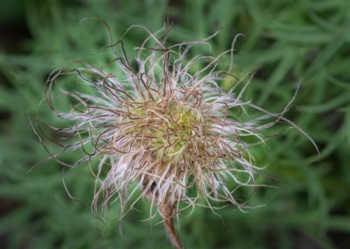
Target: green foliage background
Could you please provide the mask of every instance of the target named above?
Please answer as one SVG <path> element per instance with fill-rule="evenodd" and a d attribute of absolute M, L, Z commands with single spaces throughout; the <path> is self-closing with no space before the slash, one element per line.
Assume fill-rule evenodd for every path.
<path fill-rule="evenodd" d="M 254 154 L 259 164 L 268 166 L 257 180 L 277 188 L 258 188 L 251 193 L 239 192 L 244 199 L 249 198 L 249 204 L 265 206 L 242 213 L 232 206 L 218 211 L 219 217 L 206 208 L 198 208 L 191 214 L 180 215 L 179 234 L 186 248 L 285 249 L 321 248 L 325 249 L 350 248 L 350 30 L 350 2 L 346 0 L 243 0 L 179 0 L 137 0 L 23 1 L 12 1 L 1 1 L 0 25 L 3 29 L 0 44 L 0 201 L 1 205 L 0 234 L 0 248 L 17 249 L 59 248 L 72 249 L 127 248 L 171 248 L 162 225 L 148 221 L 148 206 L 146 202 L 139 204 L 122 222 L 118 222 L 118 204 L 112 205 L 107 221 L 94 218 L 89 207 L 94 181 L 87 167 L 80 167 L 62 172 L 62 167 L 53 161 L 44 162 L 32 171 L 27 171 L 36 163 L 48 157 L 32 129 L 29 120 L 35 118 L 37 112 L 41 119 L 59 125 L 51 113 L 38 105 L 44 96 L 44 82 L 50 72 L 58 67 L 69 65 L 75 60 L 84 60 L 102 66 L 111 58 L 107 50 L 95 55 L 101 48 L 108 44 L 108 34 L 100 21 L 92 18 L 80 23 L 85 17 L 96 17 L 107 21 L 116 41 L 132 24 L 144 25 L 154 32 L 163 26 L 166 18 L 174 23 L 169 39 L 172 43 L 202 39 L 221 29 L 220 34 L 211 41 L 211 54 L 216 55 L 230 48 L 232 40 L 239 33 L 246 35 L 236 43 L 235 74 L 239 76 L 247 72 L 257 72 L 244 97 L 272 112 L 281 112 L 293 95 L 298 82 L 302 80 L 301 88 L 291 109 L 286 116 L 309 134 L 319 146 L 321 152 L 319 158 L 311 142 L 295 130 L 289 129 L 268 141 L 266 149 L 255 150 Z M 132 52 L 146 36 L 145 32 L 133 30 L 123 38 L 128 51 Z M 72 201 L 66 192 L 62 180 L 62 175 L 72 195 L 83 202 Z M 78 155 L 66 154 L 67 160 L 74 160 Z M 227 67 L 229 58 L 225 57 L 221 66 Z M 15 43 L 11 34 L 23 39 Z M 21 24 L 11 30 L 13 23 Z M 229 82 L 224 82 L 223 87 L 227 89 Z"/>

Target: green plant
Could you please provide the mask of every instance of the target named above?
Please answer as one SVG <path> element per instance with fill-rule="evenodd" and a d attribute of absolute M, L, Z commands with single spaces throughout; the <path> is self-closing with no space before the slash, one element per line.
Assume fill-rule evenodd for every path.
<path fill-rule="evenodd" d="M 242 32 L 247 40 L 239 39 L 236 45 L 234 75 L 241 76 L 248 72 L 257 72 L 245 93 L 246 98 L 272 112 L 280 112 L 292 97 L 297 83 L 302 78 L 301 88 L 286 117 L 306 131 L 320 147 L 322 153 L 318 159 L 312 145 L 295 131 L 288 130 L 281 136 L 267 141 L 267 149 L 252 151 L 258 165 L 268 164 L 262 175 L 255 178 L 258 183 L 264 183 L 279 188 L 258 188 L 253 191 L 237 191 L 243 199 L 250 198 L 250 205 L 267 205 L 244 214 L 227 208 L 218 211 L 225 225 L 209 210 L 201 207 L 188 216 L 182 214 L 180 236 L 187 248 L 303 248 L 304 243 L 323 248 L 349 248 L 349 197 L 346 190 L 350 187 L 348 165 L 349 157 L 349 61 L 347 57 L 349 53 L 349 1 L 227 1 L 183 1 L 178 4 L 165 1 L 90 1 L 70 3 L 49 1 L 42 1 L 35 4 L 27 3 L 27 21 L 31 36 L 23 45 L 22 53 L 3 53 L 0 60 L 1 74 L 0 99 L 1 121 L 0 159 L 1 167 L 1 202 L 10 205 L 6 215 L 1 218 L 0 229 L 6 248 L 17 248 L 24 244 L 29 248 L 165 248 L 168 244 L 161 226 L 150 226 L 149 222 L 140 222 L 149 211 L 148 203 L 139 202 L 122 223 L 123 236 L 117 230 L 119 205 L 113 204 L 104 223 L 92 217 L 89 205 L 92 199 L 93 187 L 90 172 L 83 167 L 64 171 L 63 178 L 70 193 L 84 204 L 69 199 L 62 183 L 62 168 L 53 162 L 46 162 L 28 173 L 30 167 L 47 156 L 33 132 L 27 117 L 33 118 L 43 97 L 43 85 L 49 73 L 57 67 L 70 66 L 75 59 L 92 62 L 96 52 L 109 43 L 108 33 L 102 27 L 101 22 L 87 20 L 79 24 L 82 19 L 88 17 L 98 17 L 109 23 L 114 37 L 121 37 L 127 28 L 135 24 L 142 24 L 154 32 L 163 26 L 163 19 L 166 14 L 174 22 L 173 32 L 169 36 L 169 42 L 176 43 L 201 39 L 214 33 L 219 27 L 223 29 L 212 43 L 212 50 L 204 52 L 213 55 L 229 49 L 233 36 Z M 136 32 L 123 38 L 127 51 L 139 45 L 144 38 L 141 33 Z M 44 107 L 37 114 L 56 125 L 62 125 Z M 98 64 L 104 65 L 112 58 L 104 50 L 98 54 L 103 58 Z M 229 56 L 223 58 L 222 71 L 229 66 Z M 80 157 L 76 153 L 64 158 L 72 162 Z M 204 49 L 199 46 L 193 54 L 202 54 Z M 228 80 L 222 87 L 231 86 Z"/>

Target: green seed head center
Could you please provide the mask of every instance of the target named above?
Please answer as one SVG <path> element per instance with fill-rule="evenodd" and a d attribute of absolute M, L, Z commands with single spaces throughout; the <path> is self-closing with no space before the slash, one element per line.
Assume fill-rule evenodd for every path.
<path fill-rule="evenodd" d="M 198 117 L 196 110 L 188 106 L 177 103 L 168 102 L 166 106 L 155 105 L 157 103 L 149 103 L 133 110 L 132 114 L 138 118 L 134 119 L 136 128 L 134 132 L 138 134 L 139 137 L 143 137 L 143 145 L 148 149 L 156 152 L 157 157 L 161 157 L 164 159 L 175 156 L 185 149 L 186 143 L 194 139 L 199 129 L 201 129 L 201 123 Z"/>

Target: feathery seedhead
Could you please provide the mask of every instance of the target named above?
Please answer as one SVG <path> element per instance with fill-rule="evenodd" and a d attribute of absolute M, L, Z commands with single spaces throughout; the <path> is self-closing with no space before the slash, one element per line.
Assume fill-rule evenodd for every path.
<path fill-rule="evenodd" d="M 227 183 L 235 182 L 237 186 L 254 186 L 254 176 L 256 168 L 249 152 L 249 143 L 244 142 L 244 137 L 257 137 L 259 141 L 264 142 L 259 131 L 274 124 L 280 115 L 268 113 L 250 103 L 241 100 L 241 96 L 245 88 L 235 95 L 234 89 L 224 94 L 218 84 L 232 75 L 233 47 L 217 57 L 197 56 L 192 59 L 186 58 L 191 47 L 200 44 L 205 44 L 211 37 L 199 42 L 186 42 L 167 47 L 153 34 L 149 32 L 149 36 L 139 49 L 136 59 L 138 69 L 132 67 L 121 41 L 111 46 L 116 57 L 110 65 L 102 69 L 88 64 L 69 72 L 55 71 L 48 80 L 47 100 L 51 108 L 60 118 L 74 122 L 74 126 L 57 130 L 78 139 L 67 146 L 62 151 L 82 149 L 88 154 L 75 165 L 80 164 L 94 157 L 100 160 L 96 175 L 98 179 L 94 202 L 95 206 L 102 200 L 105 205 L 117 194 L 122 202 L 130 199 L 139 188 L 141 194 L 136 200 L 146 196 L 154 206 L 169 205 L 177 209 L 177 203 L 186 203 L 190 206 L 194 206 L 199 198 L 204 198 L 210 207 L 213 201 L 228 202 L 240 207 Z M 54 103 L 53 84 L 59 75 L 76 74 L 86 90 L 61 92 L 73 99 L 74 104 L 70 110 L 65 112 L 57 111 Z M 238 113 L 244 110 L 246 105 L 263 112 L 262 116 L 248 121 L 237 120 Z M 216 70 L 220 58 L 226 54 L 231 55 L 231 64 L 226 72 Z M 199 65 L 203 68 L 193 72 L 193 67 Z M 86 146 L 94 148 L 92 153 L 87 152 Z M 145 47 L 151 41 L 155 42 L 152 47 Z M 105 168 L 108 174 L 102 176 Z M 275 120 L 267 122 L 272 116 Z M 108 69 L 112 64 L 114 69 Z M 131 185 L 136 187 L 130 190 Z M 58 160 L 57 155 L 52 156 Z"/>
<path fill-rule="evenodd" d="M 259 167 L 255 166 L 248 147 L 265 141 L 260 132 L 281 120 L 296 128 L 311 141 L 317 150 L 317 146 L 307 134 L 283 116 L 294 99 L 295 95 L 280 114 L 270 113 L 248 101 L 240 99 L 251 78 L 238 80 L 232 75 L 234 39 L 231 49 L 216 57 L 198 56 L 188 59 L 191 47 L 205 43 L 216 34 L 202 41 L 180 43 L 168 47 L 164 45 L 167 31 L 163 37 L 163 41 L 157 38 L 160 31 L 154 34 L 143 28 L 149 35 L 140 48 L 136 58 L 137 68 L 133 67 L 121 41 L 109 46 L 116 58 L 110 64 L 102 68 L 87 64 L 68 72 L 54 71 L 47 82 L 47 102 L 54 113 L 68 123 L 74 123 L 71 127 L 61 129 L 50 126 L 59 137 L 67 139 L 69 144 L 63 146 L 63 151 L 53 155 L 44 144 L 52 158 L 66 166 L 76 166 L 85 162 L 89 163 L 96 177 L 96 188 L 93 204 L 95 208 L 102 202 L 103 206 L 107 205 L 113 197 L 118 196 L 123 208 L 126 201 L 134 200 L 131 207 L 142 197 L 146 197 L 162 216 L 172 242 L 178 248 L 183 248 L 175 232 L 172 218 L 179 211 L 179 203 L 185 203 L 184 209 L 190 206 L 194 207 L 199 199 L 204 199 L 211 209 L 214 202 L 223 202 L 230 203 L 240 208 L 244 206 L 235 200 L 234 191 L 239 186 L 256 186 L 254 176 Z M 54 84 L 59 76 L 76 74 L 83 87 L 71 91 L 60 89 L 61 93 L 71 99 L 72 107 L 67 111 L 58 111 L 55 99 L 60 99 L 63 95 L 56 95 Z M 69 165 L 59 159 L 61 154 L 68 150 L 82 149 L 86 155 L 73 165 Z M 217 65 L 222 57 L 227 55 L 232 59 L 228 71 L 217 71 Z M 243 121 L 238 113 L 245 113 L 247 109 L 258 111 L 262 116 Z M 236 82 L 228 93 L 224 93 L 218 84 L 229 79 Z M 93 157 L 99 159 L 97 170 L 90 164 Z M 236 92 L 236 86 L 243 84 L 242 91 Z M 139 189 L 142 193 L 135 199 L 135 194 Z M 253 144 L 246 142 L 256 137 Z M 88 153 L 88 147 L 93 149 Z M 146 47 L 153 41 L 153 45 Z"/>
<path fill-rule="evenodd" d="M 198 56 L 188 60 L 190 48 L 200 44 L 208 45 L 207 41 L 216 34 L 202 41 L 181 43 L 166 47 L 164 35 L 162 41 L 157 38 L 159 32 L 153 34 L 144 28 L 149 35 L 140 48 L 136 57 L 137 69 L 133 67 L 121 41 L 109 46 L 116 58 L 111 63 L 102 68 L 87 64 L 68 72 L 54 71 L 47 82 L 47 102 L 54 113 L 68 123 L 74 123 L 71 127 L 61 129 L 50 126 L 60 138 L 64 137 L 69 144 L 64 145 L 61 152 L 53 154 L 45 147 L 54 159 L 66 166 L 76 166 L 85 162 L 89 163 L 96 178 L 96 187 L 93 205 L 95 209 L 101 202 L 104 207 L 115 197 L 119 197 L 123 214 L 126 201 L 134 200 L 131 207 L 141 198 L 146 197 L 158 210 L 162 217 L 170 238 L 176 248 L 183 248 L 175 232 L 172 218 L 180 211 L 179 204 L 184 203 L 183 209 L 196 205 L 199 199 L 204 199 L 211 209 L 214 202 L 230 203 L 239 208 L 245 207 L 234 198 L 234 191 L 240 186 L 256 186 L 254 176 L 259 167 L 255 166 L 249 150 L 251 145 L 265 142 L 260 132 L 282 120 L 299 130 L 303 134 L 317 147 L 310 137 L 283 116 L 294 99 L 295 95 L 282 112 L 278 114 L 270 113 L 248 101 L 240 99 L 251 78 L 238 80 L 233 75 L 233 55 L 234 39 L 231 49 L 216 57 Z M 73 103 L 69 111 L 58 111 L 56 99 L 60 99 L 63 95 L 56 95 L 54 84 L 60 75 L 76 74 L 83 87 L 79 87 L 75 90 L 61 90 L 61 94 L 66 95 Z M 66 151 L 82 149 L 86 155 L 73 165 L 60 161 L 60 155 Z M 216 70 L 221 57 L 230 55 L 231 63 L 226 71 Z M 261 116 L 244 121 L 238 113 L 245 113 L 246 109 L 258 111 Z M 225 94 L 218 84 L 229 79 L 235 82 L 233 88 Z M 91 158 L 99 159 L 98 167 L 91 165 Z M 242 83 L 241 91 L 236 92 L 236 87 Z M 249 144 L 253 136 L 255 143 Z M 142 193 L 135 199 L 135 193 Z"/>

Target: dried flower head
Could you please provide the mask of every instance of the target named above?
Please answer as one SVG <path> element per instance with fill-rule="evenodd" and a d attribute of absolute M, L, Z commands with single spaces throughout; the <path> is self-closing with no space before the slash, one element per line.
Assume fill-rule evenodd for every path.
<path fill-rule="evenodd" d="M 260 131 L 273 125 L 280 119 L 286 120 L 279 114 L 271 114 L 249 102 L 245 102 L 240 98 L 245 88 L 235 95 L 233 88 L 225 94 L 218 84 L 232 75 L 233 47 L 217 57 L 199 56 L 190 59 L 186 58 L 192 46 L 204 43 L 211 37 L 199 42 L 187 42 L 165 47 L 165 36 L 157 39 L 158 33 L 154 34 L 145 29 L 150 35 L 141 46 L 136 57 L 137 69 L 132 66 L 121 41 L 111 46 L 116 56 L 115 60 L 103 69 L 88 64 L 69 72 L 55 71 L 49 78 L 47 85 L 47 100 L 52 110 L 62 119 L 75 122 L 70 128 L 56 129 L 59 133 L 78 138 L 64 147 L 63 151 L 82 148 L 87 155 L 73 166 L 89 161 L 93 156 L 100 159 L 96 175 L 98 180 L 94 201 L 95 207 L 99 203 L 106 204 L 117 195 L 122 203 L 135 194 L 138 189 L 142 191 L 137 200 L 145 196 L 158 209 L 163 218 L 171 239 L 178 249 L 182 247 L 175 234 L 171 218 L 177 213 L 180 203 L 187 203 L 186 207 L 195 205 L 199 198 L 204 198 L 210 207 L 213 201 L 228 202 L 240 207 L 233 194 L 234 190 L 228 187 L 227 182 L 235 182 L 237 186 L 253 186 L 255 172 L 258 168 L 249 152 L 250 144 L 244 141 L 244 137 L 256 137 L 260 142 L 264 141 Z M 66 112 L 58 111 L 54 104 L 52 93 L 53 86 L 58 76 L 75 73 L 88 90 L 84 91 L 61 91 L 72 99 L 72 108 Z M 250 106 L 262 113 L 260 117 L 245 121 L 238 120 L 236 114 Z M 217 71 L 216 67 L 219 60 L 225 54 L 231 57 L 231 64 L 227 71 Z M 194 72 L 193 67 L 202 64 L 202 68 Z M 93 152 L 87 152 L 87 146 L 93 147 Z M 145 45 L 154 42 L 150 48 Z M 106 168 L 107 174 L 101 175 Z M 57 161 L 58 155 L 52 155 Z"/>

